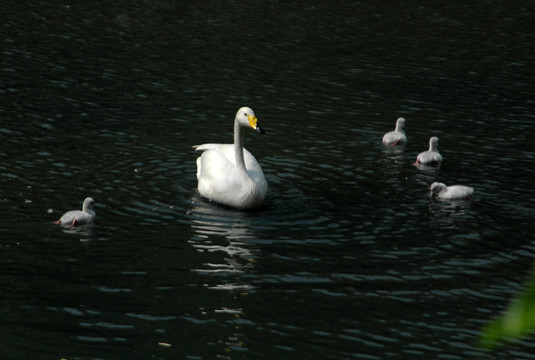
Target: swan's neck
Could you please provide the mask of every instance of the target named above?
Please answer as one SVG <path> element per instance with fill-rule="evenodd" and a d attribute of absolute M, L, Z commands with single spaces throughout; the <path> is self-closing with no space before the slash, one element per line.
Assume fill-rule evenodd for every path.
<path fill-rule="evenodd" d="M 247 171 L 245 165 L 243 148 L 244 144 L 244 130 L 237 121 L 235 121 L 234 128 L 234 137 L 235 157 L 236 167 L 246 173 Z"/>

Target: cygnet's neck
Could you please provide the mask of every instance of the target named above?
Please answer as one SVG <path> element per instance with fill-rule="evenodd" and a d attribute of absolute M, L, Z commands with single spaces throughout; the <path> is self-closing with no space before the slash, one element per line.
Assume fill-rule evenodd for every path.
<path fill-rule="evenodd" d="M 84 206 L 82 210 L 82 211 L 91 215 L 91 216 L 95 216 L 96 213 L 95 212 L 93 208 L 89 206 Z"/>

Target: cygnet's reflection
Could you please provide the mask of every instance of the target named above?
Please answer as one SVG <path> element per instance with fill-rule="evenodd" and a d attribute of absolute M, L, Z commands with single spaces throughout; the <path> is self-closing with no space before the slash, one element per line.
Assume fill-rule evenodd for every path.
<path fill-rule="evenodd" d="M 422 171 L 434 172 L 440 169 L 440 165 L 431 165 L 414 162 L 412 165 L 416 167 L 418 169 Z"/>
<path fill-rule="evenodd" d="M 223 253 L 223 258 L 224 262 L 214 263 L 212 257 L 207 257 L 209 260 L 203 264 L 205 268 L 199 269 L 195 271 L 212 273 L 245 272 L 250 271 L 254 266 L 256 249 L 252 247 L 252 242 L 250 241 L 255 239 L 254 231 L 251 227 L 251 220 L 253 219 L 248 213 L 232 210 L 207 203 L 199 202 L 188 213 L 191 218 L 192 227 L 194 235 L 188 242 L 200 252 Z M 222 286 L 229 286 L 229 284 L 221 285 Z M 245 285 L 238 285 L 242 287 Z"/>
<path fill-rule="evenodd" d="M 387 174 L 395 176 L 399 174 L 403 173 L 407 163 L 407 156 L 404 150 L 404 144 L 403 146 L 391 147 L 383 147 L 382 151 L 383 155 L 382 164 L 381 169 Z"/>
<path fill-rule="evenodd" d="M 407 160 L 407 156 L 405 150 L 405 145 L 399 145 L 401 146 L 391 147 L 383 147 L 382 150 L 384 157 L 390 159 L 390 160 L 401 161 L 405 161 Z"/>
<path fill-rule="evenodd" d="M 62 227 L 61 229 L 64 233 L 73 235 L 80 236 L 80 241 L 84 242 L 85 241 L 89 241 L 93 239 L 95 234 L 94 223 L 88 223 L 90 224 L 85 224 L 81 226 L 72 226 Z"/>
<path fill-rule="evenodd" d="M 445 201 L 435 200 L 430 198 L 428 209 L 429 214 L 435 227 L 442 228 L 454 228 L 464 226 L 468 223 L 474 221 L 473 216 L 470 211 L 472 207 L 472 202 L 470 201 L 462 200 Z"/>

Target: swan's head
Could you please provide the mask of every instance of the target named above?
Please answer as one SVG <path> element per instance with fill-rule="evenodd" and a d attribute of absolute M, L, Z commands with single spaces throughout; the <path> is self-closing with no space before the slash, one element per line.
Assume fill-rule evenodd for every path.
<path fill-rule="evenodd" d="M 261 134 L 265 134 L 265 131 L 261 128 L 257 118 L 256 117 L 253 111 L 253 110 L 248 107 L 243 107 L 238 110 L 238 111 L 236 115 L 236 121 L 238 121 L 240 125 L 245 127 L 249 127 Z"/>
<path fill-rule="evenodd" d="M 447 186 L 443 183 L 435 182 L 431 184 L 430 189 L 430 196 L 437 195 L 446 190 L 447 188 Z"/>
<path fill-rule="evenodd" d="M 82 208 L 84 212 L 90 210 L 94 210 L 95 202 L 93 198 L 89 197 L 88 197 L 84 200 Z"/>

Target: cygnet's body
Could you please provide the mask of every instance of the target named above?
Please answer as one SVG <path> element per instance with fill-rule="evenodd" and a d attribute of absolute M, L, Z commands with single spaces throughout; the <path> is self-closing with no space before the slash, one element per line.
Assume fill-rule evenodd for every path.
<path fill-rule="evenodd" d="M 94 221 L 96 214 L 94 210 L 95 201 L 91 197 L 87 197 L 83 203 L 82 210 L 72 210 L 65 213 L 56 223 L 65 226 L 78 226 L 86 224 Z"/>
<path fill-rule="evenodd" d="M 396 120 L 396 126 L 394 131 L 387 132 L 383 137 L 382 141 L 384 146 L 393 146 L 402 145 L 406 144 L 407 140 L 406 134 L 403 129 L 405 125 L 405 119 L 401 117 Z"/>
<path fill-rule="evenodd" d="M 443 183 L 433 182 L 430 187 L 431 195 L 436 197 L 439 199 L 454 200 L 471 199 L 471 196 L 475 190 L 471 187 L 462 185 L 457 185 L 447 186 Z"/>
<path fill-rule="evenodd" d="M 429 150 L 419 153 L 416 160 L 415 165 L 439 165 L 443 159 L 441 155 L 437 150 L 439 141 L 438 137 L 431 137 L 429 141 Z"/>

